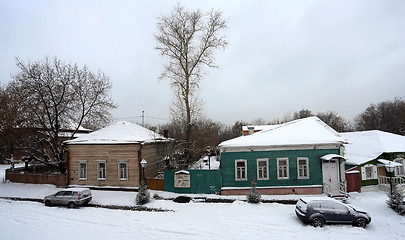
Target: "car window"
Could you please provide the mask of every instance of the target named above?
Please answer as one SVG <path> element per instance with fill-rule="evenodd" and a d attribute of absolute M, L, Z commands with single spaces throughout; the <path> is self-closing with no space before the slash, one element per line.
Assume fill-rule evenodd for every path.
<path fill-rule="evenodd" d="M 320 208 L 324 210 L 334 210 L 333 203 L 329 202 L 321 202 L 320 206 L 321 206 Z"/>
<path fill-rule="evenodd" d="M 58 192 L 54 195 L 57 196 L 63 196 L 65 193 L 65 191 L 61 191 L 59 192 Z"/>
<path fill-rule="evenodd" d="M 78 196 L 78 192 L 73 192 L 73 196 Z"/>
<path fill-rule="evenodd" d="M 333 205 L 334 209 L 338 211 L 345 212 L 348 210 L 347 207 L 342 204 L 337 203 Z"/>
<path fill-rule="evenodd" d="M 65 196 L 71 196 L 72 195 L 72 191 L 65 191 L 64 197 Z"/>

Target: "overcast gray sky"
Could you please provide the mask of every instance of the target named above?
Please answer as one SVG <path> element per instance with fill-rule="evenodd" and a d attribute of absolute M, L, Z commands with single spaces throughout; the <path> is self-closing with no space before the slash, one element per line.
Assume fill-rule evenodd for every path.
<path fill-rule="evenodd" d="M 220 9 L 228 20 L 228 28 L 225 33 L 230 44 L 225 51 L 219 50 L 214 54 L 220 69 L 206 69 L 207 73 L 201 83 L 201 96 L 205 103 L 204 107 L 206 116 L 216 121 L 231 125 L 237 120 L 251 121 L 258 118 L 270 121 L 301 109 L 311 109 L 314 113 L 334 110 L 349 121 L 371 104 L 400 97 L 405 94 L 405 1 L 400 0 L 278 1 L 243 1 L 233 0 L 225 1 L 176 1 L 168 0 L 150 1 L 98 0 L 90 1 L 0 0 L 0 83 L 5 85 L 10 79 L 10 75 L 16 73 L 15 56 L 27 61 L 43 60 L 45 56 L 57 57 L 65 61 L 87 66 L 94 71 L 101 70 L 109 76 L 113 84 L 112 96 L 119 107 L 112 112 L 115 119 L 127 118 L 140 123 L 139 117 L 144 109 L 146 116 L 156 117 L 144 119 L 151 124 L 159 124 L 170 118 L 168 109 L 172 98 L 169 82 L 157 80 L 166 60 L 153 48 L 157 45 L 152 34 L 157 34 L 156 19 L 161 13 L 168 13 L 179 2 L 191 10 L 199 8 L 204 11 L 211 9 Z"/>

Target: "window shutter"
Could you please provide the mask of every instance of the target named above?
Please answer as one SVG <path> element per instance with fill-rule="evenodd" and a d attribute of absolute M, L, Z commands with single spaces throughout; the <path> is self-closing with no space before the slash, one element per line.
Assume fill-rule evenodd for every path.
<path fill-rule="evenodd" d="M 361 166 L 361 174 L 362 180 L 366 180 L 366 173 L 364 165 L 362 168 Z"/>

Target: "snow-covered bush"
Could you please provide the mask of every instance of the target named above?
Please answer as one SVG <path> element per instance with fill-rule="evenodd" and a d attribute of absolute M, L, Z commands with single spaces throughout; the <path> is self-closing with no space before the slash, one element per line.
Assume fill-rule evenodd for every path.
<path fill-rule="evenodd" d="M 150 194 L 147 188 L 145 181 L 142 181 L 140 186 L 138 190 L 138 193 L 136 197 L 136 204 L 138 205 L 142 205 L 148 203 L 150 200 Z"/>
<path fill-rule="evenodd" d="M 392 188 L 392 193 L 390 192 L 386 195 L 388 195 L 388 200 L 386 201 L 390 208 L 391 208 L 398 213 L 398 214 L 403 215 L 405 214 L 405 203 L 404 198 L 405 196 L 401 188 L 397 185 L 393 185 Z"/>
<path fill-rule="evenodd" d="M 247 195 L 247 202 L 252 203 L 259 203 L 261 200 L 261 196 L 260 192 L 256 189 L 257 182 L 254 180 L 252 182 L 252 186 L 250 190 Z"/>

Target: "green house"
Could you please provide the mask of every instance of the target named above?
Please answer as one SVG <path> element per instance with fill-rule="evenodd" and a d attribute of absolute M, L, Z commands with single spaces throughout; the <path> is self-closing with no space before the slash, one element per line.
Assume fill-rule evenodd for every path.
<path fill-rule="evenodd" d="M 345 176 L 344 171 L 344 164 L 345 158 L 341 156 L 344 140 L 338 133 L 316 117 L 311 117 L 293 121 L 260 131 L 247 136 L 243 136 L 223 142 L 219 145 L 222 176 L 222 185 L 221 194 L 227 195 L 244 194 L 249 190 L 253 181 L 257 181 L 257 187 L 262 194 L 320 194 L 324 191 L 335 195 L 344 191 Z"/>
<path fill-rule="evenodd" d="M 387 183 L 389 176 L 383 164 L 378 161 L 378 159 L 383 159 L 393 161 L 404 165 L 396 167 L 393 175 L 397 178 L 405 178 L 405 167 L 404 169 L 405 162 L 404 158 L 405 154 L 405 136 L 399 135 L 377 130 L 372 130 L 370 131 L 365 131 L 342 133 L 341 134 L 348 142 L 345 146 L 345 150 L 344 154 L 347 160 L 345 168 L 349 171 L 358 170 L 360 175 L 360 186 L 367 186 Z"/>

